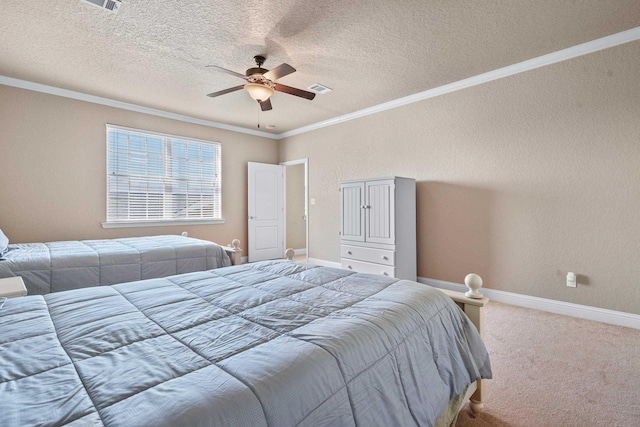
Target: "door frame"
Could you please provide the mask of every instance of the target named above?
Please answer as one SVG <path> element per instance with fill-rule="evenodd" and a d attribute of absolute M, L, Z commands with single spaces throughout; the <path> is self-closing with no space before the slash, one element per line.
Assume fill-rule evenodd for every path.
<path fill-rule="evenodd" d="M 304 198 L 306 221 L 305 226 L 306 256 L 307 262 L 309 258 L 309 221 L 310 217 L 309 206 L 309 157 L 300 159 L 282 162 L 278 164 L 285 166 L 284 185 L 284 205 L 286 208 L 286 183 L 287 177 L 286 170 L 286 166 L 291 166 L 299 164 L 304 164 L 304 183 L 305 193 Z M 286 232 L 287 226 L 286 209 L 284 209 L 284 241 L 286 247 Z"/>

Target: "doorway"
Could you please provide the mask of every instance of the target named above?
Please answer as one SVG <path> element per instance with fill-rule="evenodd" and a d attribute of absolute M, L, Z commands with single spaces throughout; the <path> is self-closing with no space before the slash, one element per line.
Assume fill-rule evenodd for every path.
<path fill-rule="evenodd" d="M 305 263 L 308 259 L 308 168 L 308 158 L 280 163 L 286 167 L 285 180 L 285 248 L 290 248 L 294 250 L 295 254 L 294 259 Z"/>

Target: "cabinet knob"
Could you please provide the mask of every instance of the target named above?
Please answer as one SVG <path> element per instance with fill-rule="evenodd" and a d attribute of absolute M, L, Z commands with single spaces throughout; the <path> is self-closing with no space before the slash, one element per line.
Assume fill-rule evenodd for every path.
<path fill-rule="evenodd" d="M 353 253 L 349 250 L 348 249 L 347 254 L 351 255 Z"/>
<path fill-rule="evenodd" d="M 384 276 L 388 276 L 388 273 L 386 272 L 383 273 Z"/>
<path fill-rule="evenodd" d="M 352 269 L 352 266 L 350 265 L 347 266 L 348 269 Z"/>
<path fill-rule="evenodd" d="M 382 258 L 384 260 L 388 260 L 388 257 L 383 255 Z"/>

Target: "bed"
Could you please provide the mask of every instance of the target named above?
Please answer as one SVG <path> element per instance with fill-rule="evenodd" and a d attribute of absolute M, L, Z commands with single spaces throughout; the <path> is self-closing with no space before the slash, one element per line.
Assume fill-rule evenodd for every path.
<path fill-rule="evenodd" d="M 170 235 L 94 240 L 8 244 L 8 238 L 0 257 L 0 278 L 18 276 L 22 277 L 29 295 L 42 294 L 85 287 L 106 285 L 212 269 L 231 265 L 230 259 L 224 248 L 216 243 L 184 236 Z"/>
<path fill-rule="evenodd" d="M 446 294 L 426 284 L 286 261 L 265 261 L 163 278 L 10 299 L 0 311 L 0 413 L 6 425 L 179 426 L 432 426 L 450 404 L 479 379 L 492 377 L 489 358 L 476 327 Z"/>

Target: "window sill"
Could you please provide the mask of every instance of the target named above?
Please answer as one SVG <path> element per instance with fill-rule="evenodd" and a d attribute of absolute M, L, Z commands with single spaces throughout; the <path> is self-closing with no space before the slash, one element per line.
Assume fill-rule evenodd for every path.
<path fill-rule="evenodd" d="M 120 228 L 143 227 L 173 226 L 180 225 L 199 225 L 222 224 L 226 221 L 223 219 L 190 219 L 186 220 L 172 220 L 150 221 L 137 221 L 115 222 L 106 222 L 102 223 L 102 228 Z"/>

